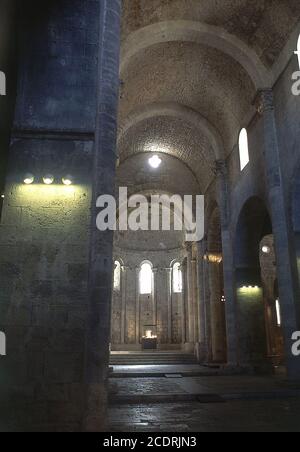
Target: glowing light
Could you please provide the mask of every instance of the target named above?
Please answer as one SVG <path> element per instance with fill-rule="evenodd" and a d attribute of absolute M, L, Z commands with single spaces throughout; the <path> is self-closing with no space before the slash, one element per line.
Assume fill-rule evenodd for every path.
<path fill-rule="evenodd" d="M 276 310 L 277 322 L 277 326 L 281 326 L 281 309 L 279 299 L 277 299 L 275 303 L 276 305 Z"/>
<path fill-rule="evenodd" d="M 114 278 L 114 290 L 119 291 L 120 291 L 121 283 L 121 265 L 119 261 L 115 261 Z"/>
<path fill-rule="evenodd" d="M 248 139 L 248 135 L 247 131 L 244 127 L 240 132 L 239 139 L 239 146 L 240 160 L 240 164 L 241 172 L 247 166 L 250 160 L 249 155 Z"/>
<path fill-rule="evenodd" d="M 3 194 L 1 194 L 1 198 L 4 199 L 5 197 L 5 195 Z"/>
<path fill-rule="evenodd" d="M 53 176 L 48 174 L 49 175 L 44 176 L 43 179 L 44 184 L 49 185 L 50 185 L 54 182 L 54 178 Z"/>
<path fill-rule="evenodd" d="M 152 293 L 153 285 L 153 275 L 152 266 L 151 264 L 146 262 L 142 264 L 140 272 L 140 294 L 143 295 L 149 295 Z"/>
<path fill-rule="evenodd" d="M 157 335 L 153 334 L 152 330 L 146 330 L 146 332 L 144 336 L 142 337 L 145 339 L 157 339 Z"/>
<path fill-rule="evenodd" d="M 270 247 L 266 246 L 263 246 L 262 248 L 262 252 L 265 254 L 270 254 L 271 250 Z"/>
<path fill-rule="evenodd" d="M 68 175 L 63 178 L 62 179 L 63 184 L 67 186 L 69 186 L 73 184 L 73 180 L 72 176 Z"/>
<path fill-rule="evenodd" d="M 221 264 L 223 260 L 223 256 L 220 254 L 215 254 L 209 253 L 204 256 L 204 260 L 210 262 L 210 263 L 214 263 Z"/>
<path fill-rule="evenodd" d="M 156 155 L 155 155 L 149 159 L 149 163 L 151 167 L 155 169 L 159 168 L 162 162 L 162 160 Z"/>
<path fill-rule="evenodd" d="M 299 34 L 297 45 L 297 50 L 294 52 L 298 57 L 299 69 L 300 67 L 300 36 Z"/>
<path fill-rule="evenodd" d="M 31 174 L 29 173 L 25 175 L 24 179 L 24 183 L 25 185 L 29 185 L 33 183 L 34 181 L 34 176 Z"/>

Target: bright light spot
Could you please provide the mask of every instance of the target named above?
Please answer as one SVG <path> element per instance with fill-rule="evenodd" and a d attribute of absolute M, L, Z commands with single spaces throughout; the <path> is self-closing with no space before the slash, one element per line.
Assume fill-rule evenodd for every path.
<path fill-rule="evenodd" d="M 153 281 L 152 283 L 153 278 L 153 274 L 152 267 L 150 263 L 145 263 L 141 265 L 140 276 L 140 294 L 143 295 L 149 295 L 152 293 Z"/>
<path fill-rule="evenodd" d="M 69 186 L 73 184 L 73 180 L 72 176 L 69 175 L 65 176 L 62 180 L 63 184 L 67 186 Z"/>
<path fill-rule="evenodd" d="M 173 292 L 176 293 L 182 293 L 183 286 L 183 282 L 181 266 L 180 263 L 175 263 L 173 267 Z"/>
<path fill-rule="evenodd" d="M 265 254 L 270 254 L 271 249 L 269 248 L 271 247 L 265 246 L 262 247 L 262 252 Z"/>
<path fill-rule="evenodd" d="M 276 308 L 277 324 L 279 326 L 281 326 L 281 309 L 279 299 L 277 299 L 275 303 L 276 304 Z"/>
<path fill-rule="evenodd" d="M 149 159 L 149 163 L 151 167 L 155 169 L 159 168 L 160 164 L 161 166 L 162 160 L 156 155 L 155 155 Z"/>
<path fill-rule="evenodd" d="M 119 291 L 120 291 L 121 283 L 121 265 L 119 261 L 115 261 L 114 278 L 114 290 Z"/>
<path fill-rule="evenodd" d="M 1 198 L 4 199 L 5 197 L 5 195 L 3 194 L 1 194 Z"/>
<path fill-rule="evenodd" d="M 46 175 L 43 179 L 44 184 L 49 185 L 51 185 L 54 181 L 54 177 L 51 175 Z"/>
<path fill-rule="evenodd" d="M 24 184 L 29 185 L 33 183 L 34 181 L 34 177 L 33 175 L 28 173 L 27 175 L 26 173 L 24 180 Z"/>
<path fill-rule="evenodd" d="M 249 156 L 248 139 L 248 135 L 247 131 L 244 127 L 240 132 L 239 139 L 239 147 L 240 161 L 240 165 L 241 171 L 247 166 L 250 160 Z"/>

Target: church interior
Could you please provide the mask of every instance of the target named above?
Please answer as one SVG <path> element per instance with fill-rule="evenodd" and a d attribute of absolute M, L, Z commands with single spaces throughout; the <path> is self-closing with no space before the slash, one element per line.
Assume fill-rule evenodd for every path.
<path fill-rule="evenodd" d="M 296 0 L 45 0 L 0 0 L 0 68 L 4 88 L 0 99 L 0 330 L 7 344 L 0 358 L 0 431 L 69 432 L 126 432 L 299 431 L 300 399 L 300 146 L 300 3 Z M 152 198 L 173 200 L 187 196 L 203 199 L 203 229 L 200 240 L 187 240 L 187 224 L 180 228 L 174 202 L 158 213 L 159 225 L 164 223 L 163 213 L 169 213 L 170 228 L 112 228 L 99 230 L 99 196 L 115 197 L 124 186 L 129 197 L 150 201 L 145 213 L 149 225 L 153 219 Z M 116 199 L 116 219 L 133 214 L 133 206 Z"/>

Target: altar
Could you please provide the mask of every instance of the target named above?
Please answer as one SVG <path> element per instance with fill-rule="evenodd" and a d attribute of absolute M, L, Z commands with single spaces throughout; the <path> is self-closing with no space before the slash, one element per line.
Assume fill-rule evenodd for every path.
<path fill-rule="evenodd" d="M 142 337 L 142 350 L 157 350 L 158 346 L 157 328 L 156 325 L 145 325 L 144 328 L 144 333 Z"/>

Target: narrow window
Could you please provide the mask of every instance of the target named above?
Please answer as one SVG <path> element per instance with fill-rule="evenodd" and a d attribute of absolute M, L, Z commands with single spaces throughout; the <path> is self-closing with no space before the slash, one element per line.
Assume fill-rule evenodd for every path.
<path fill-rule="evenodd" d="M 294 53 L 297 55 L 299 64 L 299 71 L 300 69 L 300 36 L 299 34 L 297 45 L 297 49 Z"/>
<path fill-rule="evenodd" d="M 179 264 L 178 262 L 173 265 L 172 277 L 173 293 L 182 293 L 182 287 L 183 289 L 182 280 L 182 272 L 180 262 Z"/>
<path fill-rule="evenodd" d="M 120 291 L 121 283 L 121 265 L 119 261 L 115 261 L 114 276 L 114 290 L 116 291 Z"/>
<path fill-rule="evenodd" d="M 277 299 L 275 303 L 276 305 L 276 312 L 277 322 L 277 326 L 281 327 L 281 309 L 279 299 Z"/>
<path fill-rule="evenodd" d="M 250 160 L 249 157 L 248 138 L 248 134 L 246 129 L 244 128 L 243 128 L 240 133 L 239 138 L 239 148 L 240 160 L 240 164 L 241 172 L 247 166 Z"/>
<path fill-rule="evenodd" d="M 140 294 L 143 295 L 148 295 L 152 293 L 153 280 L 153 276 L 152 265 L 149 263 L 143 263 L 141 266 L 139 280 L 140 278 Z"/>

